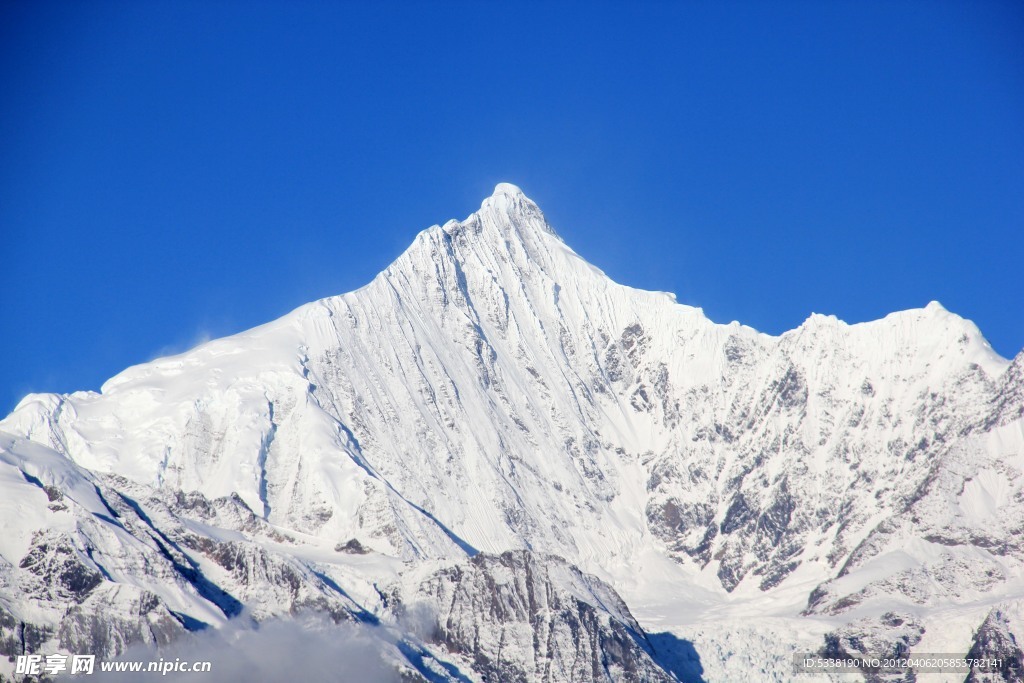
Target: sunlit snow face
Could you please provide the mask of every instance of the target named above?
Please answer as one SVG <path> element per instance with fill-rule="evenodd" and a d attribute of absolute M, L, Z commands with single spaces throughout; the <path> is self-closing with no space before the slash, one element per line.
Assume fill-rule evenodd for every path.
<path fill-rule="evenodd" d="M 1012 366 L 991 352 L 975 326 L 935 304 L 855 326 L 819 315 L 777 338 L 738 324 L 720 325 L 670 296 L 617 285 L 563 244 L 529 198 L 503 184 L 477 214 L 425 230 L 394 263 L 361 290 L 309 304 L 267 325 L 123 371 L 96 393 L 29 396 L 0 428 L 0 522 L 0 588 L 12 585 L 12 615 L 53 631 L 100 617 L 118 633 L 131 631 L 141 615 L 170 629 L 233 625 L 241 614 L 272 622 L 264 629 L 227 631 L 193 646 L 215 652 L 228 641 L 270 672 L 282 653 L 263 638 L 292 642 L 292 625 L 272 620 L 311 609 L 353 619 L 381 620 L 423 647 L 442 632 L 467 667 L 497 644 L 464 636 L 483 597 L 494 635 L 512 628 L 526 643 L 549 614 L 528 599 L 525 576 L 604 628 L 676 633 L 707 653 L 707 670 L 726 680 L 736 675 L 724 653 L 741 633 L 777 672 L 790 665 L 782 644 L 798 641 L 813 649 L 838 621 L 862 614 L 888 638 L 902 629 L 879 622 L 893 601 L 913 605 L 914 620 L 931 638 L 955 622 L 959 637 L 931 642 L 962 649 L 983 617 L 976 610 L 945 614 L 958 605 L 984 605 L 1013 596 L 1022 508 L 1021 359 Z M 374 629 L 345 631 L 387 661 L 398 645 Z M 341 665 L 336 654 L 300 650 L 311 672 Z M 421 604 L 438 623 L 419 624 L 397 606 Z M 248 663 L 224 660 L 224 670 L 242 675 Z M 491 561 L 527 547 L 530 559 Z M 596 575 L 607 589 L 578 577 L 579 570 Z M 449 625 L 437 615 L 462 614 Z"/>

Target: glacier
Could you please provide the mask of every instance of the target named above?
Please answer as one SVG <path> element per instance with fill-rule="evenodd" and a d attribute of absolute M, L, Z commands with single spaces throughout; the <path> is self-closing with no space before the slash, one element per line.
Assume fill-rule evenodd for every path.
<path fill-rule="evenodd" d="M 934 303 L 858 325 L 815 314 L 796 329 L 774 337 L 736 323 L 720 325 L 668 294 L 618 285 L 565 244 L 522 190 L 503 182 L 470 217 L 424 229 L 397 260 L 362 289 L 308 304 L 271 323 L 121 372 L 95 392 L 28 395 L 0 424 L 0 654 L 92 652 L 110 659 L 137 647 L 165 648 L 190 634 L 317 613 L 341 629 L 370 623 L 394 669 L 414 680 L 829 680 L 793 671 L 794 652 L 854 653 L 858 642 L 900 654 L 997 651 L 1020 663 L 1024 619 L 1024 351 L 1011 361 L 996 355 L 975 325 Z M 13 664 L 0 659 L 0 677 L 13 677 Z"/>

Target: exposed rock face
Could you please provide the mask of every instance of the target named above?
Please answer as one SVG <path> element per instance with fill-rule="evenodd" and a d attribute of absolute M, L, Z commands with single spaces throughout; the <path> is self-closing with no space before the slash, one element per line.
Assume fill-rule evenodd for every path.
<path fill-rule="evenodd" d="M 965 679 L 965 683 L 1008 683 L 1024 680 L 1024 651 L 1022 645 L 1013 631 L 1008 616 L 996 608 L 990 613 L 976 633 L 972 646 L 967 655 L 968 659 L 999 660 L 1002 664 L 997 671 L 986 671 L 977 668 Z"/>
<path fill-rule="evenodd" d="M 425 639 L 470 662 L 471 668 L 485 680 L 519 682 L 620 681 L 627 682 L 676 680 L 658 665 L 651 643 L 614 590 L 594 577 L 584 574 L 558 557 L 537 555 L 529 551 L 511 551 L 498 555 L 479 554 L 466 562 L 438 571 L 420 582 L 398 611 L 417 613 L 429 619 Z"/>
<path fill-rule="evenodd" d="M 864 658 L 869 659 L 900 659 L 908 656 L 912 648 L 920 642 L 925 630 L 911 615 L 890 612 L 883 615 L 878 619 L 865 619 L 854 622 L 825 636 L 825 646 L 821 653 L 824 657 L 848 660 Z M 869 683 L 881 683 L 885 681 L 906 681 L 906 674 L 875 674 L 866 669 L 865 680 Z"/>
<path fill-rule="evenodd" d="M 62 618 L 57 633 L 59 649 L 74 653 L 91 653 L 105 659 L 114 658 L 132 645 L 145 644 L 159 647 L 169 644 L 186 630 L 179 617 L 174 616 L 155 594 L 129 586 L 107 583 L 84 603 L 70 608 Z"/>

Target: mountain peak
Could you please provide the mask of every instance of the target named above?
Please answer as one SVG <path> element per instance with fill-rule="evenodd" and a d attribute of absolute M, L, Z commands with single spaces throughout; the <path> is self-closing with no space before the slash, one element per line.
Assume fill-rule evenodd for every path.
<path fill-rule="evenodd" d="M 502 242 L 531 243 L 536 242 L 540 233 L 557 237 L 556 233 L 547 222 L 539 206 L 516 185 L 502 182 L 496 185 L 493 193 L 482 201 L 480 209 L 462 221 L 449 226 L 447 223 L 445 230 L 450 232 L 451 228 L 477 235 L 488 233 L 500 237 Z"/>
<path fill-rule="evenodd" d="M 538 216 L 542 217 L 542 213 L 536 203 L 524 194 L 522 190 L 514 184 L 501 182 L 497 184 L 492 194 L 481 202 L 480 213 L 485 213 L 491 208 L 507 215 L 532 216 Z"/>
<path fill-rule="evenodd" d="M 524 194 L 520 188 L 512 183 L 500 182 L 495 187 L 492 196 L 501 195 L 520 196 L 524 196 Z"/>
<path fill-rule="evenodd" d="M 1020 604 L 1018 578 L 1024 571 L 1019 524 L 1024 515 L 1022 356 L 1006 371 L 974 326 L 935 304 L 848 326 L 833 316 L 812 315 L 798 330 L 774 338 L 737 325 L 721 326 L 664 295 L 615 284 L 551 233 L 539 208 L 516 187 L 502 182 L 470 217 L 428 228 L 368 286 L 304 306 L 272 323 L 129 369 L 104 384 L 101 393 L 31 396 L 0 424 L 0 641 L 16 654 L 74 649 L 113 657 L 131 645 L 164 642 L 194 625 L 221 628 L 242 610 L 246 622 L 322 609 L 332 621 L 381 622 L 378 632 L 417 657 L 454 656 L 450 679 L 677 680 L 678 667 L 662 676 L 643 658 L 649 645 L 678 661 L 706 662 L 709 679 L 742 679 L 724 654 L 739 637 L 754 643 L 774 680 L 792 679 L 791 650 L 811 651 L 866 635 L 888 652 L 914 631 L 889 606 L 906 604 L 934 651 L 965 652 L 979 605 Z M 496 608 L 534 593 L 542 598 L 526 610 Z M 762 632 L 745 623 L 760 612 L 773 615 Z M 696 645 L 685 651 L 672 634 L 697 634 Z M 422 614 L 430 615 L 430 642 L 420 642 Z M 0 678 L 10 679 L 14 664 L 0 657 Z M 644 623 L 655 623 L 660 633 L 645 642 Z M 638 607 L 634 619 L 613 584 Z M 948 637 L 950 614 L 962 627 Z"/>
<path fill-rule="evenodd" d="M 421 269 L 431 272 L 435 268 L 428 263 L 453 259 L 459 262 L 459 268 L 469 272 L 488 273 L 487 277 L 501 270 L 501 264 L 514 263 L 515 275 L 510 275 L 509 283 L 522 276 L 523 272 L 541 270 L 554 278 L 563 265 L 564 258 L 553 255 L 569 250 L 548 223 L 538 205 L 512 183 L 498 183 L 492 195 L 483 199 L 479 209 L 461 220 L 451 219 L 422 231 L 406 251 L 381 274 Z M 582 260 L 573 253 L 574 261 Z"/>

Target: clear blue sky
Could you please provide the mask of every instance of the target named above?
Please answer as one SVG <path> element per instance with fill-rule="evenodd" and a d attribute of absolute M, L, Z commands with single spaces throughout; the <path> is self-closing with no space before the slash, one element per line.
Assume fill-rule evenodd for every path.
<path fill-rule="evenodd" d="M 272 319 L 303 303 L 364 285 L 430 224 L 469 214 L 500 180 L 516 183 L 536 200 L 568 244 L 619 282 L 673 292 L 720 323 L 735 320 L 778 334 L 818 311 L 855 323 L 934 300 L 976 322 L 1000 354 L 1014 356 L 1024 342 L 1024 2 L 720 2 L 636 3 L 48 2 L 36 0 L 0 5 L 0 414 L 28 391 L 94 389 L 122 368 Z"/>

